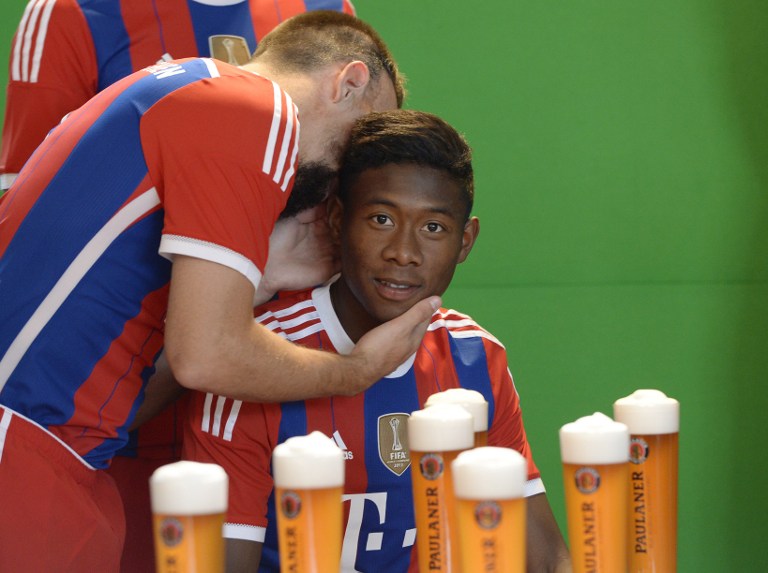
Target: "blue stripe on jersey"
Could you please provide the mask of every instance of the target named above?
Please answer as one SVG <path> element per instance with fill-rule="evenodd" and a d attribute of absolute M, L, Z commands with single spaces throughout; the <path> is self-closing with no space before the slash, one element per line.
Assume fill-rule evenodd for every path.
<path fill-rule="evenodd" d="M 413 367 L 403 377 L 382 379 L 366 391 L 364 411 L 365 423 L 365 462 L 368 473 L 367 493 L 387 492 L 386 516 L 381 516 L 374 502 L 366 501 L 360 537 L 358 541 L 356 567 L 357 571 L 407 571 L 412 547 L 402 547 L 406 530 L 415 528 L 411 474 L 411 467 L 398 476 L 384 465 L 379 456 L 378 418 L 383 415 L 402 413 L 408 414 L 420 408 L 417 386 Z M 383 533 L 380 550 L 366 550 L 368 536 L 372 534 Z M 407 428 L 401 427 L 401 438 L 406 439 Z M 386 567 L 382 566 L 382 558 L 387 555 Z M 388 444 L 384 444 L 384 450 L 388 450 Z"/>
<path fill-rule="evenodd" d="M 0 262 L 0 296 L 4 303 L 0 312 L 0 351 L 4 351 L 76 256 L 135 190 L 147 173 L 140 137 L 140 119 L 143 112 L 169 93 L 202 77 L 210 77 L 203 60 L 191 60 L 182 67 L 189 72 L 166 76 L 161 79 L 148 75 L 126 88 L 94 122 L 75 147 L 20 225 Z M 65 139 L 75 116 L 60 125 L 49 137 Z M 103 92 L 106 98 L 111 90 Z"/>
<path fill-rule="evenodd" d="M 451 353 L 453 358 L 455 368 L 461 387 L 478 391 L 484 396 L 489 405 L 488 418 L 489 426 L 492 424 L 495 406 L 485 350 L 481 336 L 469 338 L 455 338 L 449 335 Z"/>
<path fill-rule="evenodd" d="M 130 45 L 131 41 L 121 15 L 120 3 L 112 0 L 79 0 L 78 2 L 90 29 L 96 54 L 99 82 L 96 91 L 101 91 L 118 80 L 134 72 L 130 54 Z"/>
<path fill-rule="evenodd" d="M 253 28 L 253 23 L 250 11 L 250 2 L 241 2 L 228 6 L 214 6 L 188 0 L 188 5 L 198 51 L 200 55 L 210 56 L 209 37 L 222 34 L 244 37 L 252 54 L 255 50 L 257 43 Z"/>
<path fill-rule="evenodd" d="M 328 10 L 343 11 L 343 0 L 304 0 L 305 7 L 308 11 L 313 10 Z"/>
<path fill-rule="evenodd" d="M 210 75 L 203 60 L 193 60 L 175 68 L 185 72 L 161 77 L 149 75 L 128 86 L 91 125 L 28 213 L 0 261 L 0 356 L 4 353 L 17 334 L 82 249 L 136 189 L 147 172 L 138 129 L 142 114 L 160 99 L 177 89 Z M 163 210 L 157 210 L 125 230 L 98 259 L 44 327 L 12 373 L 2 392 L 3 402 L 44 425 L 60 424 L 73 415 L 73 395 L 123 328 L 126 321 L 136 315 L 145 296 L 166 284 L 170 275 L 170 264 L 157 253 L 163 222 Z M 118 443 L 110 442 L 85 458 L 98 467 Z M 75 114 L 48 137 L 66 139 L 70 122 L 80 121 Z M 115 380 L 106 380 L 105 384 L 117 384 L 122 373 L 118 373 Z M 112 87 L 98 97 L 109 97 Z"/>
<path fill-rule="evenodd" d="M 29 351 L 17 366 L 3 391 L 3 403 L 47 426 L 63 425 L 73 416 L 75 408 L 73 397 L 81 382 L 88 378 L 95 365 L 109 350 L 113 340 L 119 337 L 126 323 L 140 313 L 142 300 L 146 294 L 163 287 L 170 279 L 171 263 L 158 254 L 159 239 L 163 224 L 163 211 L 156 211 L 132 226 L 113 243 L 115 250 L 108 250 L 93 267 L 44 328 Z M 118 441 L 106 442 L 86 455 L 86 460 L 96 467 L 105 467 L 107 461 L 127 438 L 126 427 L 121 427 Z M 121 370 L 99 382 L 109 386 L 108 400 L 122 382 L 133 364 L 120 364 Z M 146 367 L 143 372 L 143 385 L 147 382 L 154 369 Z M 136 400 L 126 426 L 140 404 Z M 148 337 L 162 336 L 155 330 Z M 96 410 L 104 404 L 93 404 Z"/>

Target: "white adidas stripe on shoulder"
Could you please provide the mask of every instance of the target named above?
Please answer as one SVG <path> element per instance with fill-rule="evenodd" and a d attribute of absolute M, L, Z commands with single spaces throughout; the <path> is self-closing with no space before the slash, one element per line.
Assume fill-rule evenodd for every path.
<path fill-rule="evenodd" d="M 56 0 L 30 0 L 26 7 L 19 25 L 13 49 L 11 68 L 11 80 L 34 83 L 38 81 L 40 66 L 51 14 Z"/>
<path fill-rule="evenodd" d="M 506 347 L 494 336 L 487 331 L 478 324 L 469 316 L 451 309 L 442 312 L 436 313 L 428 327 L 428 331 L 435 331 L 444 327 L 453 338 L 473 338 L 480 337 L 491 341 L 502 348 Z"/>
<path fill-rule="evenodd" d="M 262 167 L 264 173 L 272 176 L 274 182 L 281 185 L 281 189 L 285 191 L 289 180 L 295 169 L 295 165 L 298 149 L 298 138 L 299 132 L 298 111 L 290 96 L 279 87 L 276 83 L 272 81 L 273 91 L 273 115 Z M 275 167 L 273 168 L 278 139 L 282 139 Z M 296 136 L 292 138 L 295 126 Z M 283 105 L 283 95 L 285 99 L 285 109 Z"/>

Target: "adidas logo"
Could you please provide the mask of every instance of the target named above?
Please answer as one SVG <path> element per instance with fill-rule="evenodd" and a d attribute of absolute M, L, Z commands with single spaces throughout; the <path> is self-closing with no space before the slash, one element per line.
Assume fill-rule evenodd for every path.
<path fill-rule="evenodd" d="M 337 446 L 343 451 L 345 460 L 349 460 L 353 459 L 353 452 L 348 449 L 341 436 L 338 430 L 334 432 L 332 437 Z"/>

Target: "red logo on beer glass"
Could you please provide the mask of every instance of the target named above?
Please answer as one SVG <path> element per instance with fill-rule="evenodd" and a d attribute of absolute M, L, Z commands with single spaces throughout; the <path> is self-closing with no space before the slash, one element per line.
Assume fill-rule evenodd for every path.
<path fill-rule="evenodd" d="M 183 537 L 183 526 L 181 522 L 175 518 L 170 517 L 164 519 L 161 525 L 160 534 L 164 544 L 168 547 L 173 547 L 179 544 Z"/>
<path fill-rule="evenodd" d="M 476 521 L 481 528 L 488 530 L 496 528 L 500 521 L 501 520 L 502 510 L 499 504 L 494 501 L 484 501 L 477 504 L 475 508 L 475 517 Z"/>
<path fill-rule="evenodd" d="M 598 471 L 590 467 L 583 467 L 575 472 L 574 478 L 577 489 L 582 493 L 587 494 L 595 492 L 600 486 L 600 476 Z"/>
<path fill-rule="evenodd" d="M 289 491 L 283 493 L 281 497 L 281 508 L 284 516 L 291 519 L 295 518 L 301 512 L 301 497 L 293 492 Z"/>
<path fill-rule="evenodd" d="M 631 462 L 635 464 L 643 463 L 647 459 L 649 452 L 649 447 L 646 441 L 638 436 L 631 439 L 629 450 L 629 457 Z"/>
<path fill-rule="evenodd" d="M 428 480 L 434 480 L 440 477 L 443 472 L 444 466 L 442 457 L 438 454 L 425 454 L 420 461 L 420 467 L 422 475 Z"/>

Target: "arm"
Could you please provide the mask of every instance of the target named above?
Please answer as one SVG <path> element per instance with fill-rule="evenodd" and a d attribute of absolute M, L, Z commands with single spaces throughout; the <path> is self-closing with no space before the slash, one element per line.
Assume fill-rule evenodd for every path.
<path fill-rule="evenodd" d="M 432 314 L 439 305 L 439 297 L 429 297 L 399 317 L 371 331 L 360 340 L 350 355 L 346 356 L 303 348 L 292 344 L 253 321 L 254 287 L 242 274 L 228 267 L 200 259 L 177 255 L 173 264 L 166 327 L 165 346 L 167 358 L 177 380 L 183 387 L 220 394 L 248 401 L 285 401 L 332 395 L 352 395 L 360 392 L 393 370 L 417 350 Z"/>
<path fill-rule="evenodd" d="M 258 570 L 261 556 L 262 547 L 263 543 L 237 539 L 226 539 L 226 573 L 250 573 Z"/>
<path fill-rule="evenodd" d="M 155 373 L 149 381 L 145 390 L 145 397 L 130 427 L 130 432 L 151 419 L 171 403 L 182 396 L 185 390 L 174 379 L 164 354 L 160 355 L 155 365 Z"/>
<path fill-rule="evenodd" d="M 527 541 L 526 545 L 527 557 L 527 571 L 534 573 L 571 573 L 572 569 L 569 552 L 545 494 L 541 493 L 527 498 Z"/>

